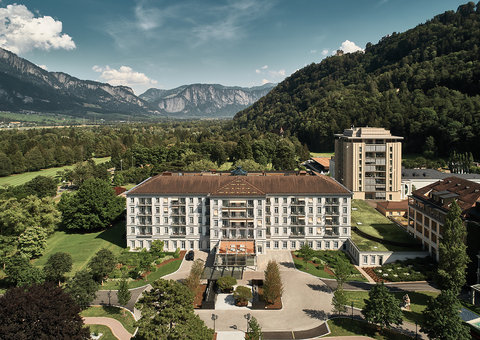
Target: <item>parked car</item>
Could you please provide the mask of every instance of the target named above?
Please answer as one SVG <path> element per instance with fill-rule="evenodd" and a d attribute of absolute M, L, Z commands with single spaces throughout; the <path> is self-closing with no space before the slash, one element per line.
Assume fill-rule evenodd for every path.
<path fill-rule="evenodd" d="M 185 259 L 189 261 L 193 261 L 194 259 L 194 252 L 195 251 L 191 250 L 188 252 L 187 253 L 185 257 Z"/>

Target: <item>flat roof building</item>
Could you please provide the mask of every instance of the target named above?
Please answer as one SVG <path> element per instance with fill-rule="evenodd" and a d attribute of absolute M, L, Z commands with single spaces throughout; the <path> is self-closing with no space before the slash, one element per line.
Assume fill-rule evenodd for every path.
<path fill-rule="evenodd" d="M 404 137 L 392 136 L 388 130 L 383 128 L 361 127 L 344 130 L 343 134 L 335 134 L 335 179 L 352 191 L 354 199 L 366 199 L 396 201 L 401 201 L 401 163 L 402 159 L 401 148 L 401 141 Z"/>

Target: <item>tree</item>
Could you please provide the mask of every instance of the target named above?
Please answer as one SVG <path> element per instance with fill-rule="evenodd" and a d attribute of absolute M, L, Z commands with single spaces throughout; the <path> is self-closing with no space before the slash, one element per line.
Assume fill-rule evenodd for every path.
<path fill-rule="evenodd" d="M 88 179 L 81 186 L 77 192 L 64 194 L 59 203 L 58 207 L 62 214 L 62 224 L 68 229 L 92 231 L 93 230 L 103 229 L 109 226 L 125 209 L 125 198 L 116 196 L 114 191 L 110 184 L 105 181 L 97 179 Z"/>
<path fill-rule="evenodd" d="M 154 240 L 151 245 L 150 250 L 150 252 L 153 256 L 157 257 L 161 257 L 163 255 L 164 243 L 162 240 Z"/>
<path fill-rule="evenodd" d="M 421 323 L 421 331 L 427 334 L 430 339 L 451 340 L 466 340 L 471 338 L 468 326 L 464 325 L 459 313 L 461 306 L 454 291 L 448 290 L 442 292 L 434 299 L 430 299 L 425 309 L 422 313 L 423 317 Z"/>
<path fill-rule="evenodd" d="M 283 139 L 278 142 L 275 152 L 275 156 L 272 161 L 275 169 L 280 170 L 293 170 L 296 166 L 296 161 L 294 145 L 290 141 Z"/>
<path fill-rule="evenodd" d="M 0 153 L 0 176 L 6 176 L 10 175 L 13 171 L 13 168 L 12 163 L 10 159 L 5 153 L 1 152 Z"/>
<path fill-rule="evenodd" d="M 202 260 L 198 259 L 193 262 L 193 263 L 188 277 L 186 278 L 185 283 L 188 288 L 193 292 L 195 293 L 197 289 L 200 284 L 201 275 L 203 272 L 204 264 Z"/>
<path fill-rule="evenodd" d="M 47 234 L 45 230 L 41 227 L 36 226 L 34 227 L 27 227 L 23 233 L 19 236 L 18 243 L 18 249 L 21 254 L 25 255 L 28 259 L 35 258 L 41 256 L 46 246 Z"/>
<path fill-rule="evenodd" d="M 225 292 L 231 292 L 233 288 L 233 286 L 237 284 L 237 280 L 233 277 L 229 276 L 223 276 L 225 277 L 221 277 L 217 280 L 217 284 L 220 289 Z"/>
<path fill-rule="evenodd" d="M 383 283 L 382 284 L 378 284 L 371 288 L 369 292 L 369 298 L 365 302 L 365 306 L 361 311 L 366 320 L 372 323 L 379 324 L 383 327 L 393 324 L 397 325 L 402 324 L 402 313 L 400 308 L 400 304 L 393 294 L 390 293 Z"/>
<path fill-rule="evenodd" d="M 124 277 L 120 282 L 119 288 L 117 292 L 117 296 L 118 302 L 121 306 L 126 306 L 131 298 L 131 294 L 128 288 L 128 283 L 127 281 Z"/>
<path fill-rule="evenodd" d="M 40 198 L 47 197 L 52 197 L 56 195 L 57 189 L 57 180 L 51 177 L 41 176 L 37 176 L 28 182 L 24 184 L 24 189 L 27 195 L 35 195 Z"/>
<path fill-rule="evenodd" d="M 315 254 L 315 250 L 313 250 L 306 242 L 300 249 L 298 252 L 298 254 L 302 257 L 304 262 L 304 267 L 306 271 L 307 269 L 308 260 L 309 261 L 311 261 Z"/>
<path fill-rule="evenodd" d="M 340 314 L 346 312 L 347 308 L 346 305 L 348 302 L 347 298 L 344 291 L 340 286 L 335 290 L 334 295 L 332 299 L 333 312 L 335 313 L 339 313 Z"/>
<path fill-rule="evenodd" d="M 92 274 L 86 270 L 82 270 L 77 272 L 71 280 L 67 283 L 66 290 L 70 295 L 75 302 L 83 309 L 89 306 L 91 302 L 95 299 L 98 288 L 98 284 L 93 278 Z"/>
<path fill-rule="evenodd" d="M 261 171 L 266 170 L 266 166 L 255 162 L 254 160 L 250 159 L 242 159 L 236 161 L 234 167 L 233 165 L 232 169 L 236 169 L 237 167 L 241 167 L 243 170 L 251 172 L 257 171 Z"/>
<path fill-rule="evenodd" d="M 276 261 L 269 261 L 266 268 L 265 273 L 265 279 L 263 288 L 264 298 L 265 302 L 270 303 L 275 303 L 276 300 L 282 296 L 283 292 L 283 286 L 278 265 Z"/>
<path fill-rule="evenodd" d="M 28 286 L 35 283 L 42 283 L 44 280 L 44 275 L 42 271 L 38 268 L 34 267 L 30 264 L 29 260 L 23 256 L 18 254 L 8 259 L 5 268 L 5 273 L 7 276 L 7 281 L 12 285 L 20 287 L 24 286 Z"/>
<path fill-rule="evenodd" d="M 217 168 L 217 165 L 213 162 L 207 159 L 203 159 L 195 161 L 194 161 L 189 164 L 185 167 L 185 171 L 206 171 Z"/>
<path fill-rule="evenodd" d="M 99 282 L 103 285 L 103 281 L 107 275 L 112 272 L 115 267 L 116 263 L 115 257 L 111 251 L 104 248 L 99 250 L 89 262 L 88 267 L 91 271 L 93 278 Z"/>
<path fill-rule="evenodd" d="M 193 307 L 193 293 L 184 285 L 176 281 L 160 279 L 152 283 L 152 290 L 145 292 L 135 306 L 141 311 L 142 318 L 136 323 L 139 327 L 135 339 L 188 339 L 210 340 L 213 335 L 213 330 L 209 329 L 205 325 L 194 312 Z"/>
<path fill-rule="evenodd" d="M 344 283 L 347 281 L 351 274 L 350 263 L 346 260 L 342 258 L 339 258 L 333 268 L 336 281 L 337 281 L 337 289 L 342 288 Z"/>
<path fill-rule="evenodd" d="M 242 304 L 247 304 L 250 299 L 252 299 L 252 292 L 250 288 L 243 286 L 237 286 L 233 294 L 235 299 L 237 303 Z"/>
<path fill-rule="evenodd" d="M 465 242 L 467 233 L 466 228 L 460 216 L 461 209 L 455 200 L 451 205 L 445 221 L 443 234 L 439 244 L 438 283 L 442 290 L 451 290 L 458 294 L 461 288 L 465 285 L 466 279 L 466 272 L 467 265 L 470 260 L 467 254 L 467 248 Z"/>
<path fill-rule="evenodd" d="M 153 257 L 153 255 L 144 248 L 138 253 L 139 262 L 138 263 L 138 267 L 142 272 L 146 272 L 151 271 L 152 267 Z"/>
<path fill-rule="evenodd" d="M 0 297 L 0 333 L 4 339 L 90 339 L 89 329 L 84 327 L 83 319 L 79 315 L 80 310 L 77 304 L 75 304 L 71 297 L 60 288 L 51 283 L 45 283 L 40 285 L 36 284 L 26 288 L 13 288 L 8 290 L 4 296 Z"/>
<path fill-rule="evenodd" d="M 248 332 L 246 332 L 245 336 L 245 340 L 263 340 L 263 336 L 261 328 L 256 318 L 252 316 L 248 323 Z"/>
<path fill-rule="evenodd" d="M 6 236 L 0 235 L 0 263 L 3 269 L 5 270 L 6 264 L 7 263 L 9 258 L 14 255 L 17 251 L 17 242 L 16 237 L 12 236 Z"/>
<path fill-rule="evenodd" d="M 44 268 L 44 270 L 47 280 L 57 282 L 59 283 L 65 279 L 64 275 L 72 270 L 73 262 L 72 257 L 69 253 L 61 252 L 56 252 L 50 256 Z"/>

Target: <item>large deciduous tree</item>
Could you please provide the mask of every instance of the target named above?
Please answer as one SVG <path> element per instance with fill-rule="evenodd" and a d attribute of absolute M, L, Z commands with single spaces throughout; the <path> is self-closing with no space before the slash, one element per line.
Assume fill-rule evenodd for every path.
<path fill-rule="evenodd" d="M 371 288 L 369 292 L 369 298 L 365 301 L 365 305 L 361 312 L 367 321 L 375 324 L 379 324 L 383 327 L 393 324 L 397 325 L 402 324 L 402 314 L 399 302 L 392 293 L 390 293 L 383 283 L 382 284 L 378 284 Z"/>
<path fill-rule="evenodd" d="M 15 286 L 27 286 L 36 283 L 42 283 L 44 280 L 44 275 L 42 271 L 38 268 L 32 266 L 27 258 L 18 254 L 10 258 L 9 258 L 5 266 L 5 273 L 7 276 L 7 281 L 11 284 Z"/>
<path fill-rule="evenodd" d="M 449 290 L 443 291 L 434 299 L 431 299 L 422 313 L 423 317 L 421 323 L 421 331 L 427 334 L 430 339 L 453 340 L 467 340 L 471 338 L 468 326 L 464 324 L 459 314 L 461 306 L 454 291 Z"/>
<path fill-rule="evenodd" d="M 461 288 L 465 285 L 466 279 L 466 270 L 469 259 L 465 242 L 467 233 L 466 228 L 461 218 L 461 209 L 455 200 L 451 204 L 450 209 L 447 215 L 443 230 L 443 234 L 439 244 L 438 282 L 442 290 L 451 290 L 457 294 L 459 293 Z"/>
<path fill-rule="evenodd" d="M 193 306 L 193 293 L 184 285 L 176 281 L 160 279 L 154 282 L 150 291 L 145 292 L 136 305 L 137 308 L 141 310 L 142 315 L 141 319 L 137 322 L 138 330 L 135 339 L 187 339 L 210 340 L 213 335 L 213 330 L 207 328 L 203 321 L 194 313 Z"/>
<path fill-rule="evenodd" d="M 95 299 L 98 288 L 98 284 L 93 278 L 92 274 L 85 270 L 83 270 L 76 273 L 72 279 L 67 283 L 66 290 L 71 296 L 74 301 L 83 309 L 89 306 L 91 302 Z"/>
<path fill-rule="evenodd" d="M 126 306 L 131 298 L 131 294 L 128 288 L 128 283 L 127 281 L 124 277 L 120 282 L 119 288 L 117 292 L 117 296 L 118 302 L 121 306 Z"/>
<path fill-rule="evenodd" d="M 3 297 L 0 297 L 0 330 L 1 338 L 8 339 L 73 339 L 77 340 L 90 338 L 88 329 L 84 327 L 83 321 L 79 314 L 80 310 L 77 304 L 75 304 L 71 297 L 60 288 L 50 283 L 46 283 L 41 285 L 33 285 L 27 288 L 13 288 L 8 290 Z"/>
<path fill-rule="evenodd" d="M 64 280 L 64 275 L 72 270 L 73 262 L 72 257 L 69 253 L 61 252 L 56 252 L 49 257 L 45 266 L 44 270 L 47 280 L 60 283 L 60 281 Z"/>
<path fill-rule="evenodd" d="M 62 223 L 68 229 L 83 231 L 89 231 L 103 229 L 109 226 L 125 209 L 125 198 L 116 196 L 114 191 L 110 184 L 105 181 L 98 179 L 87 179 L 81 186 L 77 192 L 62 195 L 60 202 L 58 207 L 62 213 Z"/>
<path fill-rule="evenodd" d="M 56 195 L 57 189 L 57 185 L 58 181 L 51 177 L 42 176 L 38 176 L 23 185 L 23 189 L 27 195 L 35 195 L 40 198 L 47 197 L 52 197 Z"/>
<path fill-rule="evenodd" d="M 249 320 L 248 325 L 248 330 L 245 335 L 245 340 L 263 340 L 264 336 L 263 338 L 262 330 L 256 318 L 254 317 L 253 317 Z"/>
<path fill-rule="evenodd" d="M 112 272 L 116 264 L 116 260 L 114 254 L 110 250 L 103 248 L 98 251 L 91 259 L 88 264 L 89 269 L 90 269 L 94 279 L 103 284 L 103 281 L 106 276 Z"/>

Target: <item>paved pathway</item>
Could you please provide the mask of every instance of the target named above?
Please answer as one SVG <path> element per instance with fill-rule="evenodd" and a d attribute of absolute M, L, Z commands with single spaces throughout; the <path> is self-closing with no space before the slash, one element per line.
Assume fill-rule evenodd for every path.
<path fill-rule="evenodd" d="M 423 281 L 421 282 L 414 282 L 392 283 L 384 283 L 388 288 L 393 291 L 429 291 L 440 292 L 432 283 Z M 365 282 L 351 281 L 344 284 L 344 289 L 349 290 L 358 291 L 362 290 L 369 291 L 374 284 Z M 337 286 L 336 280 L 332 279 L 321 279 L 325 284 L 329 286 L 330 289 L 334 290 Z"/>
<path fill-rule="evenodd" d="M 104 317 L 83 317 L 85 324 L 89 325 L 102 325 L 106 326 L 110 328 L 114 336 L 121 340 L 128 340 L 132 338 L 132 334 L 130 334 L 118 320 L 112 318 Z"/>

